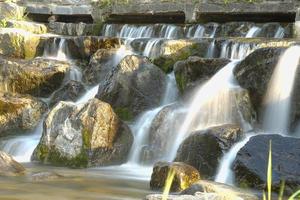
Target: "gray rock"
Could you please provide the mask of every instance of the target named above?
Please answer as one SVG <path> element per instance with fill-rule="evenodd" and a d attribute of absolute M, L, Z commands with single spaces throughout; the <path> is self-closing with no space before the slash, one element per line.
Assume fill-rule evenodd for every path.
<path fill-rule="evenodd" d="M 136 116 L 140 114 L 144 111 L 159 105 L 164 91 L 166 86 L 166 79 L 165 75 L 158 67 L 154 65 L 145 57 L 132 55 L 125 57 L 119 64 L 110 74 L 111 75 L 106 77 L 105 83 L 100 85 L 99 90 L 97 96 L 100 100 L 110 103 L 112 106 L 122 119 L 129 120 Z"/>
<path fill-rule="evenodd" d="M 228 151 L 233 144 L 238 141 L 243 137 L 243 131 L 239 126 L 235 125 L 228 124 L 215 127 L 208 128 L 207 130 L 199 131 L 192 133 L 188 138 L 183 141 L 178 150 L 175 160 L 177 162 L 183 162 L 192 166 L 196 168 L 200 173 L 202 178 L 212 179 L 216 173 L 219 162 L 224 152 Z"/>
<path fill-rule="evenodd" d="M 17 162 L 9 155 L 4 152 L 0 151 L 0 176 L 15 176 L 24 175 L 25 173 L 25 169 L 22 165 Z"/>

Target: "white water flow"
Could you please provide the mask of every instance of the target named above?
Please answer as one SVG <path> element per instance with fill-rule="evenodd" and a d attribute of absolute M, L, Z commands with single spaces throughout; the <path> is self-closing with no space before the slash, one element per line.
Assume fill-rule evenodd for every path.
<path fill-rule="evenodd" d="M 284 31 L 285 33 L 285 29 L 283 27 L 279 26 L 274 36 L 274 38 L 283 38 L 285 34 Z"/>
<path fill-rule="evenodd" d="M 264 100 L 265 110 L 263 122 L 263 129 L 268 132 L 285 134 L 288 132 L 289 122 L 289 118 L 293 88 L 300 57 L 300 46 L 292 46 L 287 49 L 280 58 L 278 63 L 272 75 L 268 88 L 266 96 Z"/>
<path fill-rule="evenodd" d="M 182 124 L 175 138 L 172 148 L 168 157 L 168 160 L 172 160 L 175 158 L 177 150 L 180 145 L 185 138 L 189 136 L 192 131 L 205 129 L 205 128 L 217 125 L 236 122 L 235 120 L 236 106 L 235 95 L 232 95 L 232 91 L 233 92 L 240 89 L 234 78 L 233 74 L 233 70 L 236 65 L 239 61 L 232 61 L 223 68 L 212 77 L 209 81 L 199 88 L 194 97 L 192 101 L 188 107 L 188 111 Z"/>
<path fill-rule="evenodd" d="M 214 58 L 215 52 L 215 43 L 216 43 L 214 39 L 212 42 L 211 40 L 211 42 L 208 49 L 206 56 L 208 58 Z"/>
<path fill-rule="evenodd" d="M 132 131 L 134 134 L 134 142 L 131 149 L 129 156 L 128 163 L 131 164 L 142 164 L 142 160 L 141 156 L 143 149 L 148 143 L 148 138 L 150 129 L 153 121 L 157 114 L 167 105 L 177 100 L 178 94 L 178 90 L 176 84 L 174 72 L 170 73 L 172 74 L 167 75 L 166 79 L 167 83 L 166 87 L 165 94 L 162 100 L 161 106 L 158 107 L 154 109 L 147 111 L 138 118 L 131 126 Z"/>
<path fill-rule="evenodd" d="M 1 141 L 0 146 L 3 151 L 11 155 L 18 162 L 30 162 L 31 156 L 36 146 L 38 145 L 43 128 L 43 120 L 42 118 L 35 130 L 27 135 L 23 136 L 19 136 L 9 139 Z"/>
<path fill-rule="evenodd" d="M 241 141 L 232 146 L 230 150 L 224 155 L 220 162 L 220 165 L 216 174 L 215 179 L 214 181 L 216 182 L 223 183 L 231 185 L 234 185 L 235 183 L 234 173 L 233 172 L 231 166 L 232 168 L 232 163 L 233 163 L 235 159 L 237 154 L 241 148 L 245 145 L 254 134 L 247 134 L 245 138 Z"/>
<path fill-rule="evenodd" d="M 247 32 L 247 33 L 245 37 L 247 38 L 251 38 L 255 37 L 260 33 L 261 29 L 260 27 L 254 26 Z"/>
<path fill-rule="evenodd" d="M 160 39 L 150 39 L 147 43 L 143 52 L 143 55 L 150 58 L 153 58 L 159 55 L 160 53 L 160 45 L 162 40 Z"/>

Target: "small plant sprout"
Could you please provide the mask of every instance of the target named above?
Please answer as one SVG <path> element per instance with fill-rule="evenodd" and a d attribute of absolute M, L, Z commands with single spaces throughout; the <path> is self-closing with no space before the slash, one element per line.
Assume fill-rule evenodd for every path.
<path fill-rule="evenodd" d="M 165 182 L 165 185 L 163 193 L 162 200 L 167 200 L 168 198 L 168 194 L 169 196 L 170 190 L 174 179 L 175 173 L 175 169 L 174 171 L 171 167 L 168 173 L 167 178 Z"/>

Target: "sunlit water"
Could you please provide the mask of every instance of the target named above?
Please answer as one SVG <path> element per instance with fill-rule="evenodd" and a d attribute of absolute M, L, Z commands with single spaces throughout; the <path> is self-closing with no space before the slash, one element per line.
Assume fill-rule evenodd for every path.
<path fill-rule="evenodd" d="M 300 46 L 292 46 L 286 50 L 280 58 L 278 63 L 272 75 L 271 79 L 269 83 L 268 90 L 264 102 L 266 106 L 263 122 L 263 130 L 273 133 L 280 133 L 284 134 L 288 132 L 289 123 L 289 119 L 291 104 L 291 99 L 294 86 L 294 81 L 296 77 L 296 72 L 298 67 L 300 56 Z"/>
<path fill-rule="evenodd" d="M 143 168 L 136 166 L 125 165 L 90 169 L 72 169 L 38 165 L 32 164 L 25 164 L 28 176 L 16 177 L 1 177 L 0 182 L 0 199 L 7 200 L 11 199 L 18 200 L 31 200 L 35 199 L 52 200 L 73 200 L 78 199 L 87 200 L 121 200 L 119 199 L 132 200 L 143 199 L 147 194 L 151 193 L 149 190 L 149 178 L 152 171 L 150 168 Z M 39 172 L 55 172 L 64 176 L 53 180 L 35 181 L 30 179 L 30 174 Z"/>

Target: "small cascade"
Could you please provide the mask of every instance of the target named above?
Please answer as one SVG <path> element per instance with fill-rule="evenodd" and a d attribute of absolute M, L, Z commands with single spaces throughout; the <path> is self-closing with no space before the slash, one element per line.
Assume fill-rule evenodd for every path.
<path fill-rule="evenodd" d="M 66 39 L 64 38 L 54 38 L 53 42 L 51 44 L 47 44 L 44 50 L 44 54 L 43 57 L 50 59 L 54 59 L 63 61 L 67 61 L 69 58 L 68 53 L 68 49 L 66 43 Z"/>
<path fill-rule="evenodd" d="M 166 91 L 162 101 L 162 104 L 160 105 L 167 105 L 176 101 L 178 97 L 179 92 L 176 84 L 175 75 L 174 71 L 167 75 L 167 81 Z"/>
<path fill-rule="evenodd" d="M 176 84 L 174 72 L 171 72 L 167 77 L 167 85 L 166 87 L 165 94 L 162 100 L 161 106 L 158 107 L 154 109 L 147 111 L 137 119 L 135 123 L 131 126 L 132 131 L 135 135 L 134 143 L 133 143 L 130 154 L 128 162 L 132 164 L 139 164 L 143 163 L 142 154 L 144 149 L 148 144 L 148 138 L 150 129 L 153 121 L 157 114 L 167 105 L 177 100 L 178 94 L 178 90 Z"/>
<path fill-rule="evenodd" d="M 148 138 L 149 132 L 152 122 L 153 121 L 155 117 L 162 108 L 163 107 L 159 107 L 152 110 L 148 111 L 147 111 L 140 117 L 138 119 L 131 127 L 132 131 L 134 134 L 134 142 L 131 149 L 129 156 L 128 162 L 134 164 L 139 164 L 142 162 L 141 155 L 142 152 L 144 147 L 148 144 Z"/>
<path fill-rule="evenodd" d="M 223 157 L 220 162 L 220 165 L 216 174 L 215 179 L 214 181 L 216 182 L 232 185 L 235 185 L 234 174 L 231 167 L 235 159 L 237 154 L 242 147 L 247 143 L 254 134 L 247 134 L 247 136 L 241 141 L 235 144 Z"/>
<path fill-rule="evenodd" d="M 118 36 L 122 38 L 150 38 L 154 36 L 154 30 L 153 26 L 146 26 L 148 25 L 139 26 L 129 25 L 127 24 L 122 27 L 122 28 L 119 35 Z M 105 32 L 106 34 L 106 31 Z"/>
<path fill-rule="evenodd" d="M 216 43 L 214 39 L 210 44 L 206 55 L 207 58 L 214 58 L 215 54 L 215 43 Z"/>
<path fill-rule="evenodd" d="M 144 50 L 143 55 L 147 57 L 152 58 L 157 57 L 160 53 L 160 49 L 161 41 L 163 40 L 159 39 L 150 39 L 147 43 Z"/>
<path fill-rule="evenodd" d="M 30 162 L 31 158 L 31 156 L 35 148 L 38 144 L 40 139 L 43 128 L 43 120 L 44 122 L 43 118 L 39 123 L 35 130 L 27 135 L 28 136 L 19 136 L 9 139 L 3 139 L 0 143 L 1 150 L 13 156 L 14 159 L 19 162 Z"/>
<path fill-rule="evenodd" d="M 232 61 L 223 68 L 212 77 L 209 81 L 199 88 L 189 106 L 188 111 L 182 124 L 176 136 L 171 150 L 170 149 L 169 160 L 173 160 L 176 155 L 177 150 L 182 141 L 193 131 L 197 130 L 201 130 L 213 126 L 228 123 L 236 123 L 236 118 L 237 112 L 235 94 L 234 96 L 232 92 L 240 89 L 235 80 L 232 72 L 238 61 Z"/>
<path fill-rule="evenodd" d="M 274 38 L 283 38 L 285 34 L 285 29 L 283 27 L 279 26 L 274 36 Z"/>
<path fill-rule="evenodd" d="M 177 26 L 173 25 L 163 25 L 160 32 L 159 37 L 160 38 L 172 39 L 176 39 L 180 37 L 181 28 Z"/>
<path fill-rule="evenodd" d="M 69 72 L 69 76 L 68 79 L 71 80 L 81 82 L 82 80 L 82 73 L 80 68 L 76 66 L 72 66 Z"/>
<path fill-rule="evenodd" d="M 247 33 L 245 37 L 247 38 L 251 38 L 255 37 L 260 33 L 261 29 L 260 27 L 254 26 L 247 32 Z"/>
<path fill-rule="evenodd" d="M 198 25 L 195 32 L 193 36 L 193 38 L 202 38 L 204 35 L 205 31 L 205 27 L 201 26 L 203 25 Z"/>
<path fill-rule="evenodd" d="M 220 57 L 223 58 L 227 58 L 233 60 L 239 60 L 244 58 L 256 49 L 256 45 L 252 44 L 246 43 L 231 42 L 225 41 L 222 45 Z"/>
<path fill-rule="evenodd" d="M 289 122 L 290 109 L 291 105 L 291 100 L 294 84 L 295 79 L 300 57 L 300 46 L 292 46 L 285 51 L 281 57 L 272 75 L 264 102 L 265 108 L 263 123 L 263 130 L 273 133 L 279 133 L 284 134 L 288 132 Z"/>

